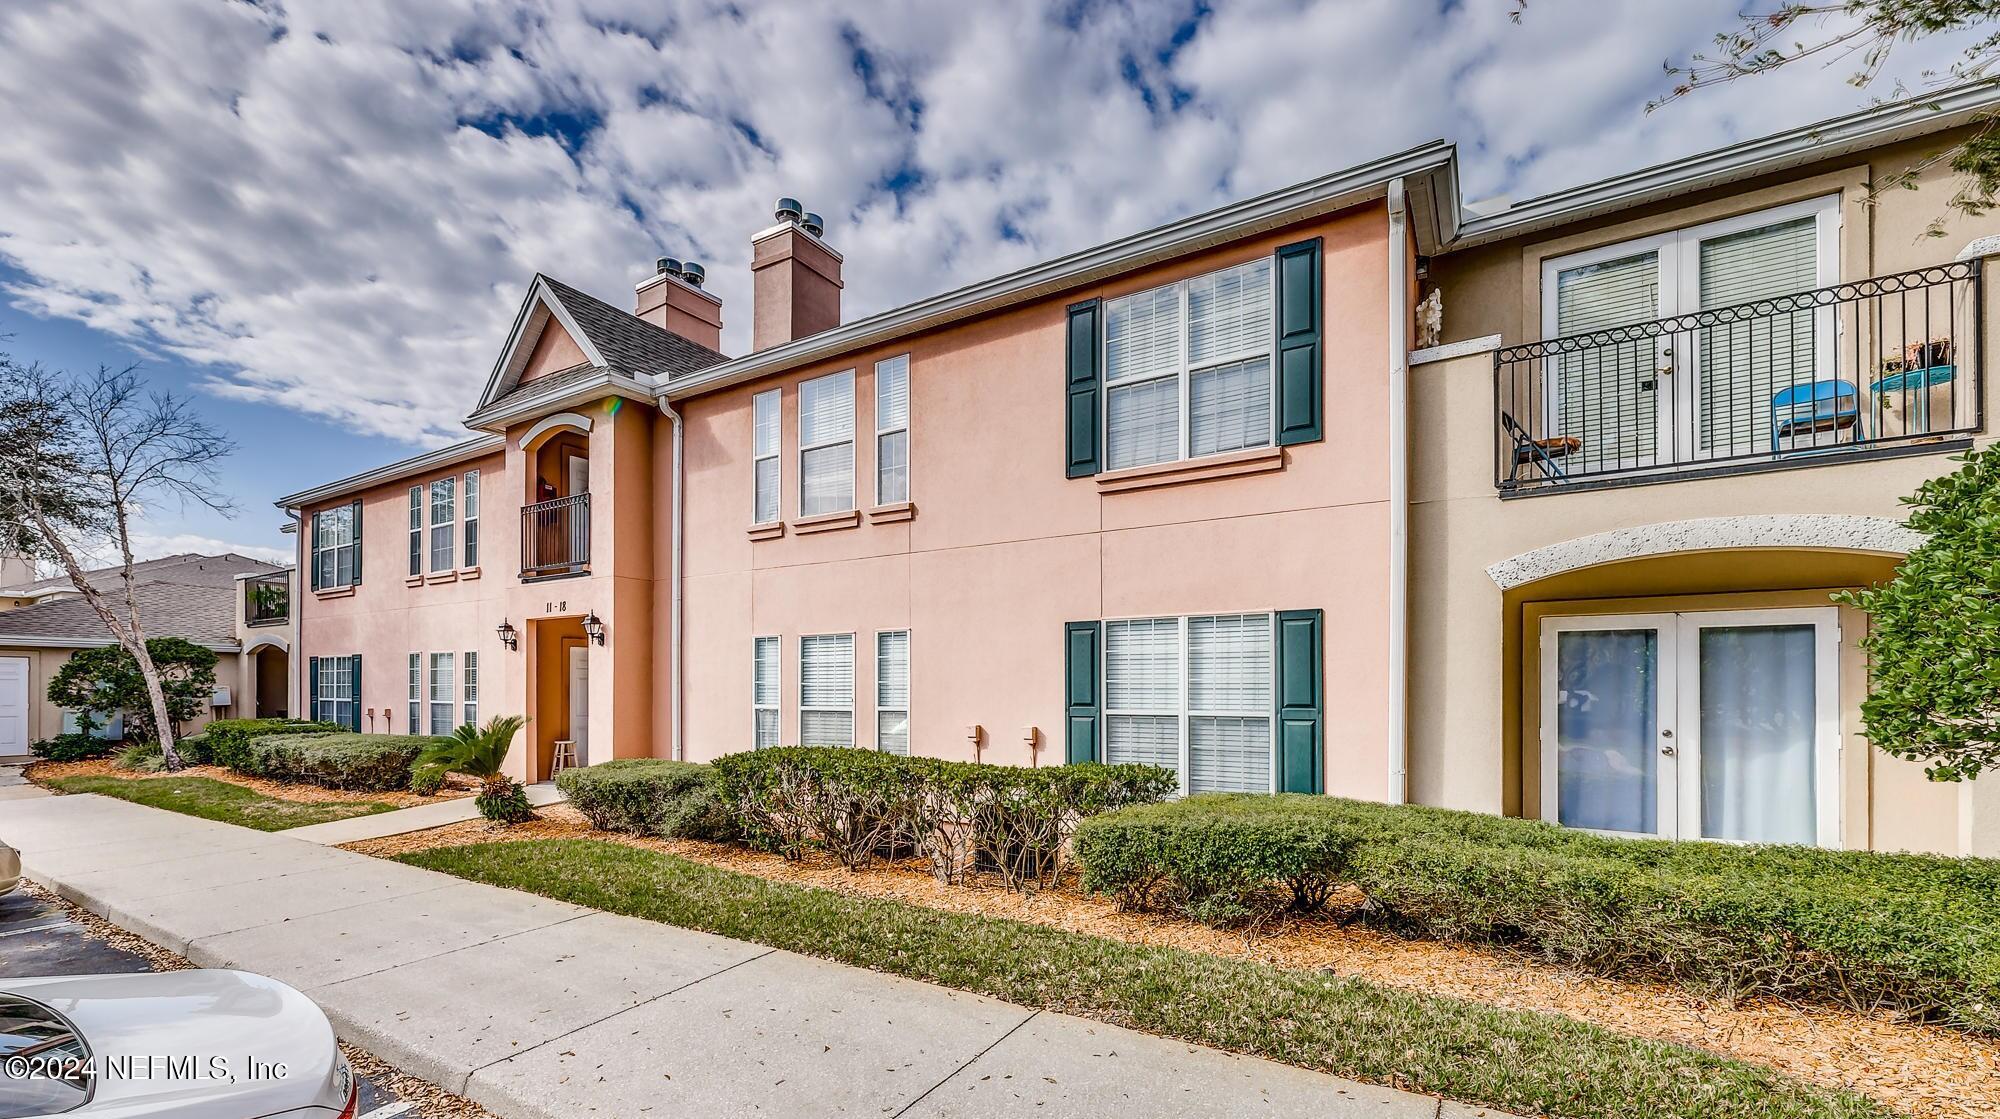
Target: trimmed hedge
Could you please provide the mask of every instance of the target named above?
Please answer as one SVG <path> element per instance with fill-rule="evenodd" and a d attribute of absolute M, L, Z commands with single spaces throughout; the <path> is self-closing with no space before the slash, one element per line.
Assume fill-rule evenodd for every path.
<path fill-rule="evenodd" d="M 794 859 L 809 845 L 821 846 L 850 868 L 862 867 L 880 854 L 912 850 L 926 855 L 939 879 L 954 883 L 974 864 L 995 868 L 1015 890 L 1052 882 L 1060 872 L 1067 841 L 1078 820 L 1093 813 L 1161 800 L 1176 788 L 1173 772 L 1153 766 L 1097 764 L 1036 768 L 957 762 L 837 747 L 783 747 L 725 756 L 713 762 L 723 803 L 751 842 Z"/>
<path fill-rule="evenodd" d="M 1618 976 L 1649 975 L 1725 994 L 1813 998 L 1865 1009 L 1892 1006 L 1919 1018 L 2000 1033 L 2000 861 L 1769 846 L 1617 839 L 1540 822 L 1414 806 L 1390 806 L 1315 796 L 1203 795 L 1101 816 L 1080 824 L 1074 843 L 1086 889 L 1117 894 L 1123 904 L 1227 924 L 1277 907 L 1316 909 L 1336 887 L 1353 886 L 1366 898 L 1359 917 L 1409 935 L 1514 947 L 1547 960 Z"/>
<path fill-rule="evenodd" d="M 634 758 L 563 770 L 556 778 L 557 787 L 594 828 L 650 836 L 727 841 L 738 833 L 731 816 L 722 803 L 718 777 L 709 765 L 660 759 Z"/>
<path fill-rule="evenodd" d="M 305 782 L 330 788 L 375 791 L 401 791 L 410 785 L 413 764 L 420 753 L 436 741 L 432 737 L 367 734 L 344 731 L 336 733 L 268 734 L 251 738 L 244 748 L 244 764 L 234 767 L 245 773 L 279 780 Z"/>
<path fill-rule="evenodd" d="M 342 733 L 348 729 L 338 724 L 302 720 L 246 718 L 216 720 L 207 725 L 199 736 L 203 743 L 201 750 L 206 756 L 206 763 L 246 771 L 248 743 L 258 738 L 273 735 L 313 735 Z"/>

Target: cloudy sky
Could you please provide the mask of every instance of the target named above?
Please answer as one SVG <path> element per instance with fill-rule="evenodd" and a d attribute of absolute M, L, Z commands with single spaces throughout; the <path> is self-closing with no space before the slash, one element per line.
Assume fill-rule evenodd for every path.
<path fill-rule="evenodd" d="M 1846 85 L 1853 60 L 1808 65 L 1643 112 L 1666 85 L 1661 63 L 1699 49 L 1732 22 L 1744 0 L 1531 0 L 1518 24 L 1515 0 L 1038 0 L 809 2 L 612 0 L 6 0 L 0 25 L 0 331 L 14 356 L 74 369 L 142 360 L 148 376 L 186 393 L 240 445 L 222 480 L 243 511 L 232 521 L 202 511 L 152 510 L 147 548 L 285 549 L 273 497 L 458 437 L 531 273 L 541 269 L 620 305 L 657 254 L 701 260 L 725 306 L 725 350 L 748 346 L 748 241 L 780 194 L 803 198 L 847 257 L 846 313 L 853 317 L 1441 136 L 1459 143 L 1466 197 L 1524 196 L 1852 110 L 1872 96 Z M 1940 41 L 1900 48 L 1890 71 L 1913 77 L 1962 45 Z"/>

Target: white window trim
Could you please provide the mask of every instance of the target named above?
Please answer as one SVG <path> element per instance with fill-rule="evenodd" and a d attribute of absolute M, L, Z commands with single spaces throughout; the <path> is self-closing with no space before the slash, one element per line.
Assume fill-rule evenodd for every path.
<path fill-rule="evenodd" d="M 875 631 L 874 679 L 875 689 L 874 749 L 882 752 L 882 712 L 901 710 L 907 723 L 912 717 L 914 704 L 914 667 L 915 663 L 913 634 L 909 628 Z M 881 702 L 881 674 L 882 666 L 880 638 L 888 634 L 902 634 L 904 639 L 906 677 L 904 681 L 905 703 L 904 708 L 882 707 Z M 906 755 L 910 743 L 906 742 Z"/>
<path fill-rule="evenodd" d="M 426 711 L 425 666 L 425 654 L 421 652 L 410 652 L 408 665 L 409 683 L 408 724 L 405 734 L 417 735 Z"/>
<path fill-rule="evenodd" d="M 1178 623 L 1178 683 L 1179 705 L 1174 708 L 1150 709 L 1115 709 L 1111 708 L 1108 687 L 1104 691 L 1104 728 L 1099 732 L 1108 738 L 1109 719 L 1114 716 L 1176 717 L 1178 738 L 1177 795 L 1189 795 L 1188 784 L 1191 768 L 1191 719 L 1199 717 L 1234 718 L 1268 718 L 1270 725 L 1269 792 L 1277 793 L 1280 777 L 1278 760 L 1279 734 L 1278 688 L 1273 680 L 1271 707 L 1261 713 L 1247 710 L 1196 709 L 1191 705 L 1189 623 L 1195 618 L 1262 615 L 1269 623 L 1274 676 L 1278 652 L 1276 611 L 1238 610 L 1179 616 L 1145 615 L 1102 619 L 1098 628 L 1100 674 L 1108 679 L 1110 626 L 1117 622 L 1174 621 Z"/>
<path fill-rule="evenodd" d="M 459 671 L 461 710 L 461 725 L 468 724 L 477 725 L 477 715 L 479 699 L 478 654 L 476 650 L 465 650 L 460 654 Z"/>
<path fill-rule="evenodd" d="M 354 663 L 356 654 L 318 658 L 317 700 L 313 716 L 316 721 L 334 722 L 346 727 L 354 725 L 353 714 L 358 686 Z M 342 698 L 330 696 L 330 684 L 345 677 L 346 696 Z"/>
<path fill-rule="evenodd" d="M 1559 633 L 1651 628 L 1658 632 L 1656 654 L 1660 666 L 1672 665 L 1675 681 L 1698 680 L 1699 643 L 1682 638 L 1707 626 L 1813 625 L 1816 742 L 1814 747 L 1815 827 L 1817 846 L 1836 850 L 1842 846 L 1842 805 L 1839 652 L 1841 637 L 1837 607 L 1820 607 L 1549 616 L 1542 618 L 1539 655 L 1541 819 L 1560 821 L 1556 720 L 1552 716 Z M 1655 742 L 1669 741 L 1661 735 L 1672 723 L 1676 781 L 1660 781 L 1656 820 L 1675 829 L 1671 835 L 1603 831 L 1621 837 L 1736 843 L 1741 841 L 1700 836 L 1700 719 L 1698 687 L 1681 687 L 1675 695 L 1661 694 L 1656 701 Z"/>
<path fill-rule="evenodd" d="M 409 534 L 411 546 L 410 552 L 411 568 L 407 574 L 413 578 L 423 575 L 429 543 L 425 532 L 428 522 L 428 487 L 423 484 L 409 486 L 408 494 L 410 501 L 410 525 Z"/>
<path fill-rule="evenodd" d="M 805 723 L 808 712 L 845 712 L 849 715 L 850 733 L 850 748 L 859 741 L 858 729 L 856 725 L 857 703 L 854 689 L 858 688 L 860 678 L 854 662 L 858 659 L 857 633 L 850 631 L 845 633 L 839 632 L 807 634 L 801 635 L 799 647 L 800 667 L 799 673 L 798 740 L 801 745 L 812 745 L 805 741 Z M 845 707 L 818 705 L 808 705 L 805 701 L 806 674 L 804 662 L 805 640 L 817 637 L 843 637 L 848 637 L 850 654 L 850 673 L 853 684 Z"/>
<path fill-rule="evenodd" d="M 782 505 L 783 475 L 782 464 L 783 396 L 781 387 L 752 395 L 751 399 L 752 485 L 752 514 L 751 521 L 753 526 L 779 523 L 783 520 Z M 756 452 L 756 429 L 757 401 L 768 397 L 776 399 L 778 440 L 770 452 L 761 455 Z M 758 503 L 758 469 L 765 460 L 777 460 L 777 476 L 774 482 L 774 515 L 767 519 L 760 518 Z"/>
<path fill-rule="evenodd" d="M 913 409 L 909 354 L 905 353 L 876 362 L 876 410 L 875 505 L 880 506 L 887 503 L 882 492 L 882 461 L 881 448 L 886 437 L 900 433 L 904 435 L 904 496 L 897 501 L 904 502 L 911 500 L 912 487 L 911 468 L 910 415 Z M 880 404 L 881 400 L 880 387 L 883 366 L 899 360 L 903 362 L 904 414 L 902 424 L 895 426 L 883 426 Z"/>
<path fill-rule="evenodd" d="M 309 583 L 316 591 L 337 590 L 359 585 L 359 578 L 354 576 L 343 582 L 339 577 L 339 560 L 341 551 L 351 549 L 353 561 L 350 570 L 358 573 L 360 558 L 359 541 L 355 539 L 359 526 L 360 511 L 353 502 L 329 506 L 313 513 L 310 525 L 312 569 L 309 575 Z M 339 544 L 322 544 L 327 519 L 335 515 L 348 517 L 350 530 L 348 542 Z M 332 567 L 329 580 L 313 584 L 312 580 L 319 573 L 322 556 L 331 554 Z"/>
<path fill-rule="evenodd" d="M 470 568 L 478 566 L 477 546 L 478 548 L 477 531 L 480 521 L 480 514 L 478 509 L 480 470 L 471 470 L 464 473 L 460 484 L 459 507 L 461 511 L 462 539 L 460 557 L 463 567 Z"/>
<path fill-rule="evenodd" d="M 450 722 L 443 734 L 447 734 L 457 726 L 456 663 L 455 653 L 447 651 L 428 653 L 429 680 L 426 733 L 436 736 L 441 733 L 436 729 L 438 710 L 444 708 Z M 437 694 L 439 683 L 439 658 L 448 658 L 454 678 L 446 683 L 447 691 L 443 700 L 439 700 Z"/>
<path fill-rule="evenodd" d="M 846 369 L 800 382 L 798 414 L 795 418 L 799 434 L 798 442 L 799 476 L 798 508 L 800 517 L 827 515 L 850 511 L 856 508 L 855 490 L 859 482 L 855 477 L 857 424 L 855 419 L 858 402 L 854 399 L 856 369 Z M 807 385 L 838 379 L 843 376 L 847 377 L 850 397 L 850 429 L 846 439 L 828 440 L 809 444 L 805 441 L 804 420 L 804 390 Z M 806 457 L 809 452 L 844 445 L 848 447 L 850 482 L 847 504 L 841 508 L 810 513 L 806 512 Z"/>
<path fill-rule="evenodd" d="M 1192 454 L 1191 381 L 1195 373 L 1264 356 L 1266 360 L 1266 377 L 1270 379 L 1272 404 L 1267 441 L 1260 446 L 1276 446 L 1278 437 L 1277 350 L 1278 321 L 1276 264 L 1272 264 L 1268 294 L 1271 328 L 1263 347 L 1243 350 L 1220 357 L 1212 357 L 1196 365 L 1191 364 L 1188 337 L 1192 325 L 1189 313 L 1189 290 L 1193 282 L 1254 263 L 1253 259 L 1173 282 L 1132 292 L 1103 300 L 1102 311 L 1107 328 L 1099 331 L 1099 368 L 1105 371 L 1101 389 L 1099 438 L 1108 469 L 1127 469 L 1108 466 L 1110 442 L 1110 390 L 1176 377 L 1178 390 L 1176 456 L 1152 463 L 1132 464 L 1131 469 L 1204 459 L 1251 448 L 1239 448 L 1200 455 Z M 1110 307 L 1120 301 L 1150 294 L 1168 288 L 1177 288 L 1179 327 L 1176 340 L 1176 369 L 1168 372 L 1129 376 L 1119 380 L 1110 379 L 1109 321 Z"/>
<path fill-rule="evenodd" d="M 766 748 L 757 744 L 758 715 L 767 710 L 774 713 L 774 722 L 778 727 L 778 741 L 774 741 L 771 746 L 779 745 L 782 740 L 782 679 L 783 641 L 781 635 L 753 635 L 751 673 L 752 749 Z M 775 665 L 776 679 L 772 681 L 772 691 L 777 700 L 769 704 L 760 704 L 757 699 L 758 655 L 759 643 L 766 640 L 775 642 L 778 650 Z"/>
<path fill-rule="evenodd" d="M 455 475 L 432 480 L 428 485 L 429 497 L 429 567 L 434 572 L 455 570 L 457 563 L 457 518 L 459 510 Z M 443 553 L 445 563 L 439 564 L 440 550 L 438 544 L 441 534 L 445 542 Z M 438 520 L 441 506 L 446 514 L 444 520 Z"/>

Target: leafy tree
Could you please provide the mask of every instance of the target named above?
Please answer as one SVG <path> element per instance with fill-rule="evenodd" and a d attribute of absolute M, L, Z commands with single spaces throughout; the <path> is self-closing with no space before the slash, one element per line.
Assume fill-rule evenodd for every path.
<path fill-rule="evenodd" d="M 1857 68 L 1847 80 L 1857 88 L 1870 89 L 1881 78 L 1896 46 L 1937 35 L 1979 30 L 2000 21 L 2000 0 L 1790 0 L 1767 12 L 1742 14 L 1738 27 L 1715 36 L 1713 51 L 1695 55 L 1686 65 L 1666 67 L 1675 84 L 1666 96 L 1648 106 L 1649 110 L 1704 88 L 1761 74 L 1812 58 L 1828 66 L 1849 59 Z M 1946 208 L 1974 218 L 1993 209 L 2000 196 L 2000 121 L 1990 114 L 1975 122 L 1974 131 L 1959 143 L 1875 184 L 1873 190 L 1916 189 L 1918 177 L 1932 167 L 1944 163 L 1958 178 L 1958 186 Z M 1917 84 L 1931 87 L 1986 78 L 2000 60 L 2000 29 L 1975 39 L 1943 73 L 1923 72 Z M 1944 236 L 1943 217 L 1931 221 L 1927 235 Z M 1898 80 L 1890 90 L 1898 98 L 1911 92 Z"/>
<path fill-rule="evenodd" d="M 535 816 L 520 784 L 502 771 L 514 737 L 528 721 L 520 715 L 494 716 L 482 729 L 470 723 L 459 726 L 452 735 L 419 756 L 413 767 L 413 783 L 427 783 L 449 771 L 479 778 L 483 783 L 474 803 L 486 818 L 502 824 L 521 822 Z"/>
<path fill-rule="evenodd" d="M 79 651 L 53 673 L 46 693 L 51 703 L 78 712 L 80 726 L 86 732 L 123 712 L 127 720 L 128 736 L 144 741 L 162 740 L 147 683 L 136 658 L 121 646 L 109 646 Z M 201 715 L 214 689 L 217 655 L 211 650 L 177 637 L 150 638 L 146 646 L 161 680 L 168 717 L 176 734 L 180 725 Z"/>
<path fill-rule="evenodd" d="M 0 355 L 0 540 L 30 556 L 55 563 L 135 663 L 144 686 L 167 770 L 178 770 L 183 763 L 174 743 L 175 724 L 161 671 L 154 662 L 133 579 L 133 522 L 148 507 L 171 501 L 230 512 L 230 504 L 214 486 L 216 464 L 234 448 L 174 394 L 144 392 L 133 366 L 117 371 L 101 366 L 95 375 L 71 378 Z M 114 549 L 121 562 L 121 579 L 113 586 L 97 586 L 88 576 L 82 559 L 100 547 Z"/>
<path fill-rule="evenodd" d="M 1963 455 L 1963 465 L 1953 473 L 1926 481 L 1905 502 L 1914 508 L 1904 523 L 1929 537 L 1911 552 L 1888 583 L 1835 597 L 1868 613 L 1871 630 L 1860 644 L 1870 657 L 1873 691 L 1861 704 L 1865 731 L 1872 744 L 1897 758 L 1928 763 L 1926 774 L 1937 782 L 1969 779 L 2000 763 L 2000 444 Z"/>

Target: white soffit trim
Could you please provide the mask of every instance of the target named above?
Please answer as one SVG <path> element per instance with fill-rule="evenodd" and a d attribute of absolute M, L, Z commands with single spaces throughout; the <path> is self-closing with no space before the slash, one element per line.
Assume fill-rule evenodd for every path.
<path fill-rule="evenodd" d="M 1739 549 L 1781 548 L 1831 550 L 1904 556 L 1926 537 L 1889 518 L 1854 515 L 1792 514 L 1701 518 L 1631 527 L 1582 537 L 1534 549 L 1488 566 L 1486 572 L 1503 591 L 1556 575 L 1618 561 L 1677 553 Z"/>
<path fill-rule="evenodd" d="M 1645 204 L 1950 129 L 2000 107 L 2000 79 L 1992 79 L 1879 106 L 1524 201 L 1494 213 L 1464 219 L 1449 252 Z"/>
<path fill-rule="evenodd" d="M 525 450 L 532 445 L 543 435 L 557 430 L 566 428 L 588 433 L 592 427 L 592 420 L 588 417 L 572 412 L 564 412 L 548 416 L 535 423 L 521 436 L 518 445 Z"/>

